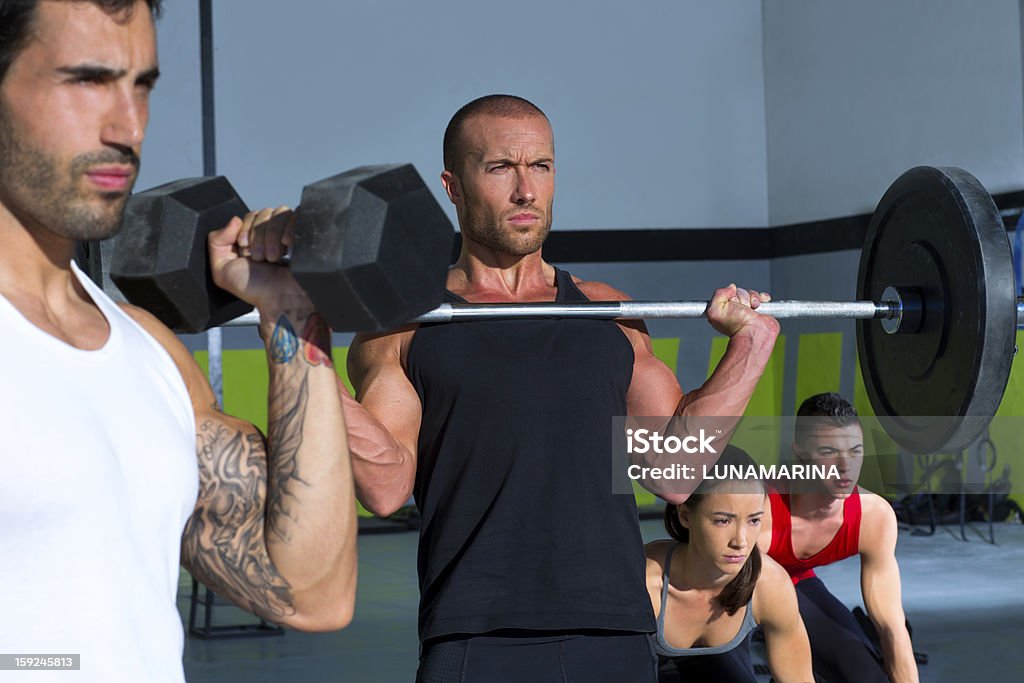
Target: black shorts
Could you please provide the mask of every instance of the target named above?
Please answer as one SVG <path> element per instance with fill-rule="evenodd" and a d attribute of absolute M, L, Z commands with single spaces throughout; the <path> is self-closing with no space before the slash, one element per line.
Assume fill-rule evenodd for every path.
<path fill-rule="evenodd" d="M 416 681 L 420 683 L 657 683 L 657 660 L 646 633 L 622 633 L 598 634 L 581 634 L 533 635 L 488 635 L 432 641 L 423 645 Z"/>

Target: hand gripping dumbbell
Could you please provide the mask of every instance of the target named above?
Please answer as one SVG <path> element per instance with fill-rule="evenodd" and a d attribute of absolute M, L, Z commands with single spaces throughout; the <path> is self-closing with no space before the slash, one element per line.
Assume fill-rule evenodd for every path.
<path fill-rule="evenodd" d="M 361 167 L 305 186 L 298 209 L 288 268 L 326 321 L 336 331 L 378 331 L 395 327 L 439 305 L 451 256 L 454 233 L 451 223 L 411 164 Z M 148 310 L 177 332 L 197 332 L 222 324 L 253 309 L 214 284 L 208 265 L 207 234 L 226 225 L 232 216 L 243 216 L 249 211 L 225 177 L 183 179 L 133 195 L 127 203 L 122 228 L 114 240 L 109 269 L 110 278 L 128 301 Z"/>

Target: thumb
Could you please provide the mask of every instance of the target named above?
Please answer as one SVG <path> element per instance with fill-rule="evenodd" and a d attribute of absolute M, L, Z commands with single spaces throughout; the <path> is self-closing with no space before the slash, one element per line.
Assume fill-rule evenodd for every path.
<path fill-rule="evenodd" d="M 243 220 L 236 216 L 231 219 L 224 228 L 217 230 L 211 231 L 208 236 L 208 243 L 211 248 L 218 248 L 231 247 L 235 245 L 243 226 Z"/>
<path fill-rule="evenodd" d="M 244 223 L 239 217 L 233 217 L 224 228 L 209 232 L 208 237 L 209 267 L 216 276 L 221 267 L 238 258 L 235 247 L 237 239 Z"/>

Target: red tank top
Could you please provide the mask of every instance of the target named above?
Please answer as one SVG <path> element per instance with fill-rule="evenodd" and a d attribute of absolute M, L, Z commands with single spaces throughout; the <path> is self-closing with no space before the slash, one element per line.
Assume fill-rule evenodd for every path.
<path fill-rule="evenodd" d="M 862 513 L 859 490 L 855 489 L 854 493 L 847 498 L 844 503 L 842 525 L 827 546 L 817 553 L 803 560 L 797 558 L 793 550 L 791 536 L 792 528 L 789 495 L 769 490 L 772 520 L 772 537 L 768 555 L 786 569 L 795 585 L 802 580 L 816 576 L 812 568 L 831 564 L 858 553 L 860 524 Z"/>

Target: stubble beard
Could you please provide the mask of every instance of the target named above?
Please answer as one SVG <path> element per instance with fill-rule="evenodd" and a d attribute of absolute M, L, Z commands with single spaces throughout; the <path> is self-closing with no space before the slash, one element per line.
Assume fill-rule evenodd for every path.
<path fill-rule="evenodd" d="M 551 212 L 549 208 L 543 212 L 541 225 L 525 233 L 502 227 L 504 221 L 502 217 L 485 215 L 483 211 L 469 211 L 466 219 L 459 229 L 470 239 L 496 252 L 513 256 L 520 257 L 534 253 L 541 249 L 550 231 L 551 223 Z M 538 207 L 531 207 L 531 211 L 542 212 Z"/>
<path fill-rule="evenodd" d="M 91 201 L 79 187 L 82 178 L 89 168 L 98 164 L 131 164 L 138 170 L 138 159 L 134 153 L 113 150 L 83 154 L 73 158 L 65 171 L 54 156 L 23 142 L 6 115 L 0 107 L 0 196 L 9 209 L 25 226 L 34 225 L 59 236 L 74 240 L 101 240 L 113 236 L 119 230 L 128 192 L 96 192 Z"/>

